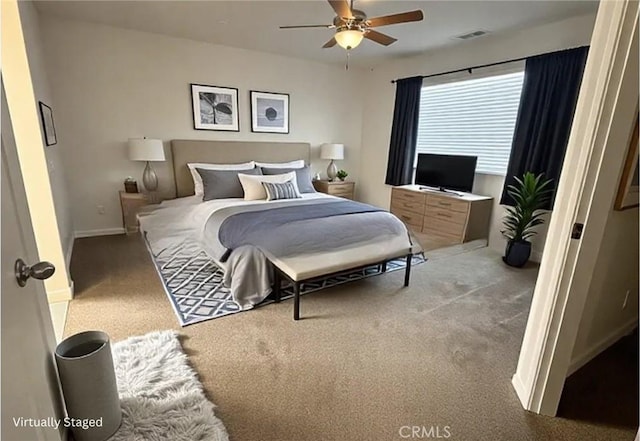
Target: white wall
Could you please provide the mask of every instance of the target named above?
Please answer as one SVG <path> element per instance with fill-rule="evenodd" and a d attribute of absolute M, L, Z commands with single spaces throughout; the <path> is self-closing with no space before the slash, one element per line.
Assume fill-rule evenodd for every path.
<path fill-rule="evenodd" d="M 391 186 L 384 185 L 394 104 L 395 86 L 389 82 L 397 78 L 436 73 L 534 55 L 589 44 L 596 15 L 588 15 L 568 19 L 545 25 L 492 36 L 491 35 L 457 45 L 410 58 L 394 60 L 375 69 L 366 78 L 365 85 L 362 148 L 362 165 L 359 178 L 360 197 L 363 201 L 382 207 L 389 207 Z M 492 248 L 503 252 L 505 243 L 500 233 L 501 220 L 504 210 L 497 203 L 501 194 L 504 177 L 477 174 L 473 192 L 494 196 L 494 211 L 492 215 L 489 243 Z M 533 257 L 540 257 L 546 232 L 544 227 L 533 243 Z"/>
<path fill-rule="evenodd" d="M 637 208 L 623 211 L 611 211 L 607 220 L 606 229 L 598 255 L 596 266 L 597 270 L 593 276 L 573 352 L 569 374 L 572 373 L 638 325 L 639 249 L 639 212 Z M 624 305 L 628 290 L 629 292 L 626 305 Z"/>
<path fill-rule="evenodd" d="M 81 22 L 42 16 L 42 32 L 45 38 L 47 61 L 56 107 L 57 122 L 64 145 L 63 158 L 68 175 L 76 231 L 82 233 L 118 232 L 122 225 L 118 194 L 124 178 L 131 175 L 140 182 L 144 164 L 128 161 L 126 153 L 127 138 L 145 136 L 164 140 L 166 150 L 171 139 L 235 140 L 309 142 L 313 149 L 312 156 L 318 158 L 318 146 L 324 142 L 340 142 L 346 145 L 346 159 L 338 164 L 358 180 L 362 119 L 362 71 L 264 53 Z M 197 131 L 193 129 L 190 82 L 239 88 L 240 133 Z M 250 133 L 249 90 L 257 90 L 290 93 L 290 135 Z M 169 162 L 153 164 L 160 178 L 160 191 L 168 196 L 173 194 L 173 177 Z M 328 163 L 317 159 L 311 163 L 315 172 L 324 172 Z M 105 206 L 105 215 L 98 214 L 97 205 Z"/>
<path fill-rule="evenodd" d="M 41 101 L 53 109 L 54 117 L 54 123 L 57 123 L 57 109 L 52 96 L 46 69 L 38 14 L 31 2 L 19 2 L 19 8 L 34 92 L 36 101 Z M 73 228 L 68 195 L 68 188 L 65 176 L 65 171 L 61 155 L 62 143 L 59 139 L 56 145 L 44 147 L 49 178 L 54 201 L 60 239 L 67 262 L 71 255 L 73 240 Z M 60 128 L 56 126 L 58 134 L 60 134 Z"/>

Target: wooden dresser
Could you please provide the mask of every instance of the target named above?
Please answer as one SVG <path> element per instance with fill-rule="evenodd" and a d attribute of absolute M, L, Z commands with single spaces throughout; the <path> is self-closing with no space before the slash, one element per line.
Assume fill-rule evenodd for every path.
<path fill-rule="evenodd" d="M 421 190 L 415 185 L 393 187 L 391 199 L 391 212 L 407 224 L 414 232 L 441 236 L 454 242 L 461 243 L 488 237 L 493 198 L 467 193 L 456 194 L 427 190 Z"/>

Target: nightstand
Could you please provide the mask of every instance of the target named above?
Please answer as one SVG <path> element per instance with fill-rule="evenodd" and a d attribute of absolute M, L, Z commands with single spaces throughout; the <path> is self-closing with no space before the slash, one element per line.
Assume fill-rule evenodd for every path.
<path fill-rule="evenodd" d="M 141 208 L 149 204 L 149 201 L 147 195 L 142 193 L 127 193 L 120 190 L 119 194 L 122 211 L 123 224 L 126 234 L 136 233 L 139 231 L 137 215 Z"/>
<path fill-rule="evenodd" d="M 317 180 L 312 182 L 314 187 L 317 191 L 324 193 L 353 200 L 355 195 L 355 183 L 347 181 L 337 181 Z"/>

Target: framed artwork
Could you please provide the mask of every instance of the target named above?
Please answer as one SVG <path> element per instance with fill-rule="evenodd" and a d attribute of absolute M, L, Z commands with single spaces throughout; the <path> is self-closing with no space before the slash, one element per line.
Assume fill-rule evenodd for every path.
<path fill-rule="evenodd" d="M 39 107 L 42 125 L 44 133 L 44 138 L 46 146 L 51 146 L 57 144 L 57 139 L 53 117 L 52 109 L 47 105 L 40 101 L 39 102 Z"/>
<path fill-rule="evenodd" d="M 191 84 L 191 89 L 193 109 L 194 129 L 199 130 L 234 131 L 239 131 L 238 94 L 238 89 L 196 84 Z"/>
<path fill-rule="evenodd" d="M 617 211 L 639 206 L 640 205 L 639 172 L 639 130 L 638 117 L 636 114 L 635 126 L 628 149 L 627 155 L 624 166 L 621 181 L 619 185 L 618 191 L 614 207 Z"/>
<path fill-rule="evenodd" d="M 270 133 L 280 133 L 289 134 L 289 94 L 274 93 L 255 91 L 250 91 L 251 113 L 251 128 L 252 132 Z"/>

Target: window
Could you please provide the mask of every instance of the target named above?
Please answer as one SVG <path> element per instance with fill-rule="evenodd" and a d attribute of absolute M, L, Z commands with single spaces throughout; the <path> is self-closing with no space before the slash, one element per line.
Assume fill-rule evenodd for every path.
<path fill-rule="evenodd" d="M 476 173 L 505 175 L 509 159 L 524 75 L 524 71 L 482 78 L 422 87 L 417 145 L 417 153 L 427 153 L 478 156 Z"/>

